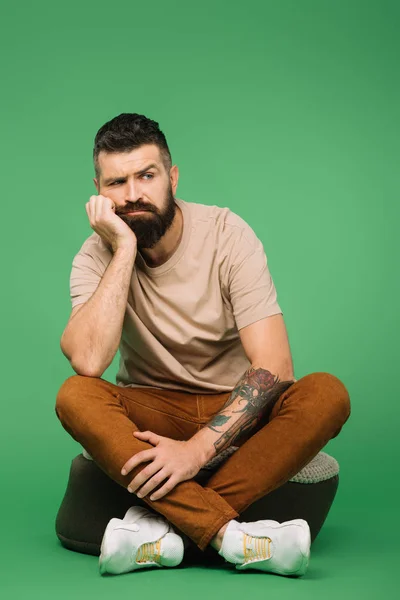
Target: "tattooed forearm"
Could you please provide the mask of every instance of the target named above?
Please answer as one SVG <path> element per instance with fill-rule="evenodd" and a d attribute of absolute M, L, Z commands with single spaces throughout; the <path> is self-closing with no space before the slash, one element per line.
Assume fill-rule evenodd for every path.
<path fill-rule="evenodd" d="M 237 384 L 223 408 L 206 426 L 214 432 L 222 434 L 213 444 L 217 453 L 241 439 L 253 430 L 261 420 L 268 417 L 275 403 L 279 397 L 294 381 L 280 381 L 279 376 L 275 376 L 268 370 L 261 368 L 255 368 L 251 366 Z M 237 413 L 242 413 L 239 418 L 232 417 Z M 222 427 L 231 421 L 230 426 Z"/>

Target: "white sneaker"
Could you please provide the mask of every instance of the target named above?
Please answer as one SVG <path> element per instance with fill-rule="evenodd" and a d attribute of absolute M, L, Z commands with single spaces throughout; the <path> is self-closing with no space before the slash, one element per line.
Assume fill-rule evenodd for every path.
<path fill-rule="evenodd" d="M 237 570 L 254 569 L 285 575 L 302 576 L 306 571 L 309 563 L 311 540 L 310 528 L 306 520 L 296 519 L 280 523 L 273 520 L 260 520 L 253 522 L 239 522 L 234 519 L 229 522 L 224 534 L 221 547 L 218 552 L 226 561 L 234 563 Z"/>
<path fill-rule="evenodd" d="M 183 540 L 175 531 L 170 523 L 162 515 L 153 513 L 145 507 L 133 506 L 128 509 L 123 519 L 112 518 L 107 525 L 102 540 L 99 561 L 99 569 L 101 574 L 108 572 L 114 574 L 124 573 L 147 567 L 172 567 L 180 564 L 183 558 L 184 550 Z"/>

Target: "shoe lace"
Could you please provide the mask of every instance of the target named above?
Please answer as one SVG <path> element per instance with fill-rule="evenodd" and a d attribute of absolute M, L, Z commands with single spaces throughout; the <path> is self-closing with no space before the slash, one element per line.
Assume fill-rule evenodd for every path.
<path fill-rule="evenodd" d="M 136 561 L 137 563 L 154 562 L 161 564 L 161 539 L 155 542 L 144 543 L 140 546 L 137 554 Z"/>
<path fill-rule="evenodd" d="M 243 535 L 243 547 L 244 561 L 246 562 L 254 560 L 263 560 L 271 558 L 271 552 L 270 545 L 272 540 L 268 537 L 259 537 L 251 536 L 245 533 Z"/>

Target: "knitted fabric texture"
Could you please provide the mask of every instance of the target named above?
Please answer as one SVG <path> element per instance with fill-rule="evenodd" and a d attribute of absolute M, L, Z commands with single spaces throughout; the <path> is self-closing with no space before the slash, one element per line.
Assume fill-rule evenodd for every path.
<path fill-rule="evenodd" d="M 339 464 L 333 457 L 324 452 L 320 451 L 317 455 L 294 476 L 289 481 L 300 483 L 317 483 L 333 477 L 339 473 Z M 216 456 L 203 466 L 203 469 L 208 469 L 213 470 L 223 462 L 239 448 L 235 446 L 230 446 Z"/>

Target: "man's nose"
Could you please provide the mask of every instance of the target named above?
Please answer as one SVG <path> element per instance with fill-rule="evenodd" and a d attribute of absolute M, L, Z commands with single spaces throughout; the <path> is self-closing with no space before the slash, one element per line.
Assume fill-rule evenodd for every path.
<path fill-rule="evenodd" d="M 136 202 L 140 196 L 140 186 L 138 182 L 136 182 L 132 179 L 128 179 L 125 188 L 125 200 L 131 202 Z"/>

